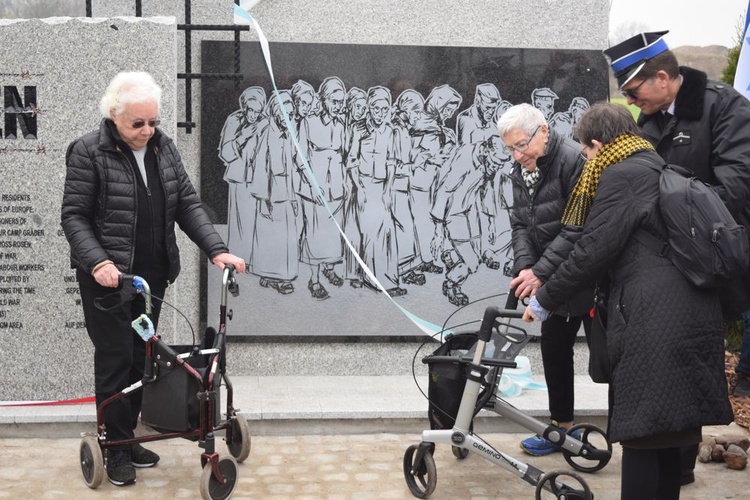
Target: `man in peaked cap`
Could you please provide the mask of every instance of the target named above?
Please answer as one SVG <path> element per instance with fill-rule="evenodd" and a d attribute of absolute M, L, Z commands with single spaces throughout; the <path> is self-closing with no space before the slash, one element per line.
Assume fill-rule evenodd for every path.
<path fill-rule="evenodd" d="M 750 115 L 750 102 L 730 85 L 708 79 L 706 73 L 680 65 L 662 38 L 668 31 L 638 34 L 604 51 L 609 60 L 619 87 L 628 102 L 640 108 L 641 113 L 637 121 L 645 138 L 650 141 L 666 162 L 681 165 L 693 171 L 698 178 L 714 187 L 736 220 L 750 232 Z M 735 396 L 750 396 L 750 271 L 721 291 L 724 314 L 729 318 L 743 317 L 744 331 L 740 360 L 736 369 L 738 381 L 734 389 Z M 693 474 L 697 445 L 682 447 L 683 485 L 694 481 Z"/>

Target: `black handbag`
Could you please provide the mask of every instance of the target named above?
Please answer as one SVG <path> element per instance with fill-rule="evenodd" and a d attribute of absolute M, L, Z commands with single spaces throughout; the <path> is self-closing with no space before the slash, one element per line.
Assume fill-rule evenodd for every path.
<path fill-rule="evenodd" d="M 611 374 L 607 342 L 606 328 L 607 320 L 606 298 L 603 292 L 599 289 L 596 290 L 595 302 L 592 312 L 592 323 L 589 342 L 589 374 L 592 380 L 597 383 L 610 383 L 611 379 Z"/>

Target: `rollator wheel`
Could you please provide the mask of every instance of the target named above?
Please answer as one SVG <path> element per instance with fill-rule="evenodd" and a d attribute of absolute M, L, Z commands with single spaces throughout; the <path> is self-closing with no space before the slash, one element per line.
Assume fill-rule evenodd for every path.
<path fill-rule="evenodd" d="M 200 487 L 201 496 L 203 500 L 224 500 L 230 498 L 236 486 L 238 477 L 238 466 L 236 460 L 232 457 L 219 458 L 218 467 L 219 471 L 223 478 L 223 482 L 218 480 L 213 473 L 213 469 L 210 462 L 206 463 L 201 474 Z"/>
<path fill-rule="evenodd" d="M 459 459 L 464 459 L 468 456 L 469 452 L 469 450 L 465 448 L 460 448 L 455 446 L 451 446 L 452 452 L 455 457 Z"/>
<path fill-rule="evenodd" d="M 79 452 L 80 456 L 81 469 L 83 474 L 84 481 L 89 488 L 96 489 L 101 483 L 103 479 L 105 470 L 103 454 L 96 437 L 92 436 L 87 436 L 82 439 Z"/>
<path fill-rule="evenodd" d="M 419 463 L 414 463 L 416 453 L 420 445 L 412 445 L 405 451 L 403 465 L 404 475 L 407 485 L 414 496 L 418 498 L 425 498 L 434 492 L 437 481 L 436 465 L 431 451 L 427 449 Z"/>
<path fill-rule="evenodd" d="M 239 464 L 248 458 L 251 450 L 251 442 L 250 429 L 246 419 L 238 415 L 231 418 L 230 427 L 226 434 L 225 439 L 229 451 Z"/>
<path fill-rule="evenodd" d="M 536 488 L 535 497 L 536 500 L 544 500 L 553 498 L 560 500 L 593 500 L 593 495 L 589 487 L 583 478 L 575 473 L 567 471 L 552 471 L 542 475 Z M 566 477 L 576 483 L 572 486 L 559 481 Z"/>
<path fill-rule="evenodd" d="M 579 471 L 587 473 L 592 473 L 600 470 L 606 466 L 610 460 L 612 455 L 612 444 L 608 439 L 606 433 L 601 429 L 591 424 L 583 423 L 574 426 L 568 430 L 568 435 L 580 430 L 580 437 L 578 438 L 581 442 L 594 448 L 599 452 L 608 451 L 605 453 L 600 453 L 596 458 L 589 456 L 581 455 L 577 455 L 564 448 L 562 449 L 564 458 L 570 466 Z"/>

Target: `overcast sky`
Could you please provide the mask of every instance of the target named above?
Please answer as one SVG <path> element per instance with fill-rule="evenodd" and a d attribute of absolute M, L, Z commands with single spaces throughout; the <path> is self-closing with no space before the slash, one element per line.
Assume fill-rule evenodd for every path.
<path fill-rule="evenodd" d="M 743 20 L 748 6 L 748 0 L 613 0 L 610 12 L 610 33 L 619 33 L 618 27 L 630 23 L 647 31 L 657 31 L 670 30 L 664 39 L 671 48 L 686 45 L 706 46 L 711 45 L 733 46 L 737 43 L 736 28 L 739 21 Z"/>

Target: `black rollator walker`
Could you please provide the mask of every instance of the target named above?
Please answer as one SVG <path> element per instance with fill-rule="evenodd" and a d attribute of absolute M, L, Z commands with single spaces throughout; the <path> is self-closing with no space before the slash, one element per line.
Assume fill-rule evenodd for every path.
<path fill-rule="evenodd" d="M 138 276 L 122 275 L 121 300 L 132 300 L 137 292 L 144 296 L 147 312 L 133 322 L 133 327 L 146 342 L 146 364 L 144 378 L 104 401 L 97 407 L 97 434 L 85 433 L 80 446 L 80 460 L 84 481 L 89 488 L 96 489 L 105 476 L 104 450 L 111 447 L 169 439 L 179 437 L 194 441 L 205 451 L 201 454 L 202 473 L 200 483 L 201 497 L 206 500 L 229 499 L 238 481 L 238 465 L 249 456 L 251 445 L 249 425 L 233 406 L 233 393 L 232 384 L 226 372 L 226 321 L 232 317 L 232 312 L 227 310 L 227 293 L 238 296 L 239 290 L 232 265 L 227 265 L 223 271 L 221 296 L 219 330 L 208 327 L 200 346 L 169 346 L 155 335 L 151 320 L 152 298 L 148 283 Z M 107 441 L 103 414 L 109 405 L 133 392 L 143 390 L 141 422 L 159 433 L 124 440 Z M 215 448 L 215 435 L 216 431 L 225 431 L 225 440 L 231 456 L 220 457 Z M 226 390 L 226 420 L 221 420 L 220 389 L 223 380 Z"/>
<path fill-rule="evenodd" d="M 436 466 L 433 456 L 436 444 L 450 445 L 454 456 L 460 460 L 474 453 L 514 473 L 536 488 L 535 499 L 541 500 L 544 492 L 552 493 L 555 498 L 589 500 L 593 498 L 590 488 L 581 476 L 571 471 L 554 471 L 547 473 L 497 450 L 473 432 L 473 417 L 484 407 L 561 446 L 564 458 L 576 471 L 595 472 L 604 468 L 611 458 L 612 447 L 604 431 L 590 424 L 578 424 L 568 431 L 539 421 L 517 409 L 496 395 L 499 376 L 503 368 L 516 368 L 515 357 L 530 339 L 524 330 L 510 324 L 509 319 L 522 317 L 521 311 L 491 307 L 486 309 L 479 331 L 452 335 L 430 356 L 425 357 L 422 361 L 430 366 L 430 382 L 429 393 L 431 430 L 422 431 L 422 443 L 409 446 L 403 458 L 404 477 L 411 492 L 416 498 L 426 498 L 434 492 L 437 483 Z M 562 477 L 575 482 L 574 487 L 562 482 Z"/>

